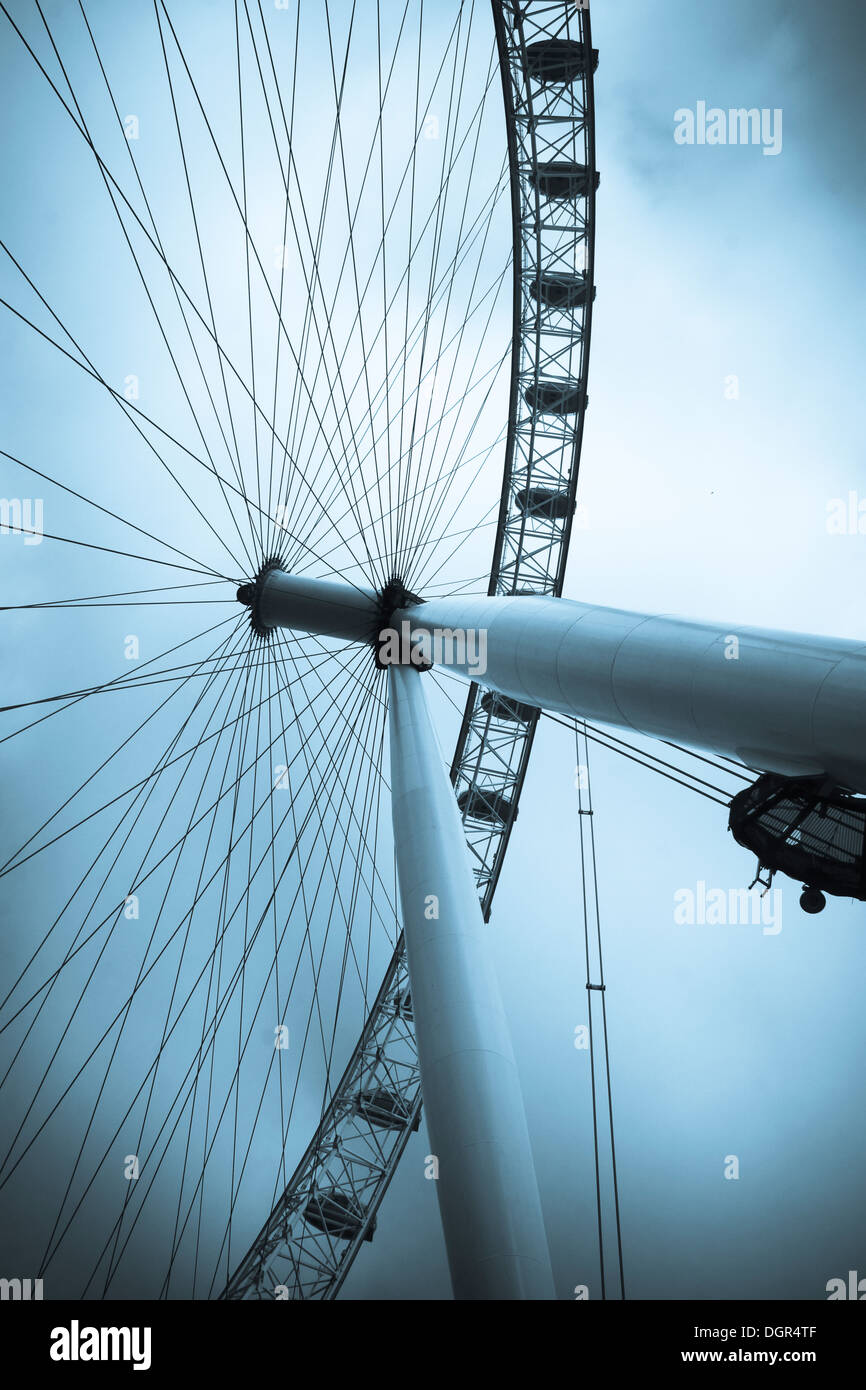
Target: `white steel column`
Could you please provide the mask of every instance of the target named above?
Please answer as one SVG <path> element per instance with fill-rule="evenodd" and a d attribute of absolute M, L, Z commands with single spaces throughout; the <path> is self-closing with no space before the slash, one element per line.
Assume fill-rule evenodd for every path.
<path fill-rule="evenodd" d="M 542 1215 L 518 1075 L 455 798 L 428 713 L 421 673 L 410 667 L 392 666 L 389 671 L 390 709 L 391 793 L 397 863 L 425 1112 L 433 1155 L 438 1159 L 437 1189 L 455 1298 L 496 1300 L 555 1298 Z"/>
<path fill-rule="evenodd" d="M 581 717 L 735 758 L 754 768 L 792 776 L 827 775 L 842 785 L 866 793 L 866 642 L 654 616 L 560 599 L 524 596 L 442 597 L 396 611 L 389 620 L 397 630 L 406 621 L 412 630 L 439 636 L 450 649 L 443 661 L 484 685 L 530 705 Z M 264 584 L 259 609 L 262 622 L 359 640 L 376 628 L 378 609 L 374 593 L 334 581 L 308 580 L 275 572 Z M 486 663 L 483 672 L 454 657 L 459 644 L 448 641 L 448 634 L 471 632 L 484 636 Z"/>
<path fill-rule="evenodd" d="M 467 662 L 452 662 L 454 668 L 497 691 L 533 706 L 581 717 L 735 758 L 754 768 L 793 776 L 828 775 L 842 785 L 866 793 L 866 644 L 843 639 L 654 616 L 545 597 L 438 598 L 393 614 L 394 626 L 408 619 L 413 630 L 436 634 L 474 630 L 486 641 L 486 670 L 475 673 Z"/>

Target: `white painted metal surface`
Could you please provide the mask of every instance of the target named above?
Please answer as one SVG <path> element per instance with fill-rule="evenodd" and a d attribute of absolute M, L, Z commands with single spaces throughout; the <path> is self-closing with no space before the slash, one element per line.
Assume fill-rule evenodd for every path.
<path fill-rule="evenodd" d="M 389 672 L 392 813 L 402 909 L 424 1102 L 432 1153 L 439 1162 L 436 1183 L 455 1298 L 480 1300 L 553 1299 L 554 1289 L 518 1074 L 455 798 L 428 713 L 421 674 L 415 669 L 393 666 Z"/>
<path fill-rule="evenodd" d="M 438 598 L 394 614 L 397 627 L 405 619 L 426 632 L 473 629 L 485 633 L 487 670 L 482 674 L 454 665 L 484 685 L 530 704 L 737 758 L 753 768 L 789 775 L 827 774 L 841 785 L 866 793 L 866 642 L 656 617 L 544 596 Z M 375 595 L 336 582 L 308 580 L 276 573 L 266 581 L 261 607 L 263 621 L 360 641 L 375 618 Z"/>
<path fill-rule="evenodd" d="M 284 626 L 295 630 L 359 641 L 369 641 L 373 638 L 378 607 L 375 592 L 367 587 L 350 585 L 342 581 L 315 579 L 274 569 L 264 581 L 258 608 L 259 621 L 266 627 Z"/>
<path fill-rule="evenodd" d="M 410 617 L 414 629 L 480 629 L 487 634 L 487 670 L 475 678 L 485 685 L 530 704 L 737 758 L 754 768 L 790 775 L 827 774 L 841 784 L 866 793 L 866 644 L 840 639 L 650 616 L 559 599 L 497 596 L 489 598 L 442 598 L 395 614 L 394 622 Z"/>

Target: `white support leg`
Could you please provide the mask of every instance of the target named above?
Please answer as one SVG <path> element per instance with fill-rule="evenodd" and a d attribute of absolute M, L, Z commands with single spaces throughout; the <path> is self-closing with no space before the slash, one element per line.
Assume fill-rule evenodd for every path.
<path fill-rule="evenodd" d="M 542 1215 L 518 1075 L 455 798 L 428 713 L 422 675 L 414 668 L 394 666 L 389 670 L 391 777 L 394 836 L 424 1104 L 432 1152 L 438 1161 L 437 1189 L 454 1292 L 457 1299 L 521 1300 L 555 1298 Z"/>

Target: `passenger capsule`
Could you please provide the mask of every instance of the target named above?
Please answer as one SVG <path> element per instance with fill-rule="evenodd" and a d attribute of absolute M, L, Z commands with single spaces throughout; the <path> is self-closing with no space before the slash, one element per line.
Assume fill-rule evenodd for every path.
<path fill-rule="evenodd" d="M 494 824 L 507 824 L 512 818 L 512 803 L 504 794 L 493 789 L 474 786 L 465 789 L 457 798 L 459 808 L 464 815 L 472 819 L 485 821 Z M 516 819 L 516 810 L 513 818 Z"/>
<path fill-rule="evenodd" d="M 356 1096 L 357 1109 L 370 1123 L 384 1129 L 399 1130 L 405 1129 L 411 1118 L 402 1099 L 397 1095 L 383 1088 L 363 1090 Z"/>
<path fill-rule="evenodd" d="M 482 708 L 494 718 L 516 722 L 530 722 L 539 712 L 536 707 L 511 699 L 507 698 L 496 692 L 487 690 L 481 697 L 480 704 Z"/>
<path fill-rule="evenodd" d="M 735 795 L 730 804 L 729 827 L 735 840 L 758 857 L 759 870 L 780 871 L 804 886 L 800 903 L 806 913 L 817 913 L 823 908 L 823 893 L 866 901 L 866 798 L 835 788 L 821 787 L 821 779 L 789 777 L 774 773 L 762 773 L 754 783 Z"/>
<path fill-rule="evenodd" d="M 560 85 L 572 82 L 587 69 L 587 47 L 582 41 L 563 39 L 548 39 L 534 42 L 526 47 L 526 65 L 529 75 L 543 84 Z M 591 49 L 593 73 L 597 68 L 599 59 L 598 49 Z"/>
<path fill-rule="evenodd" d="M 581 307 L 587 303 L 589 285 L 585 275 L 576 273 L 558 272 L 543 272 L 540 277 L 531 280 L 528 285 L 530 296 L 551 308 L 566 309 Z M 596 295 L 596 290 L 593 285 L 592 300 Z"/>
<path fill-rule="evenodd" d="M 515 502 L 528 515 L 549 520 L 563 520 L 575 511 L 575 501 L 569 499 L 568 492 L 543 487 L 523 488 L 515 493 Z"/>
<path fill-rule="evenodd" d="M 569 200 L 588 194 L 591 184 L 594 189 L 599 187 L 600 175 L 596 172 L 593 179 L 590 169 L 586 166 L 572 161 L 541 161 L 530 172 L 530 180 L 538 190 L 542 197 L 553 200 Z"/>
<path fill-rule="evenodd" d="M 581 384 L 577 379 L 565 378 L 560 380 L 542 379 L 530 385 L 524 393 L 524 399 L 531 409 L 544 413 L 563 415 L 575 413 L 579 409 Z"/>
<path fill-rule="evenodd" d="M 326 1234 L 344 1239 L 351 1239 L 358 1235 L 366 1218 L 366 1210 L 358 1205 L 354 1197 L 334 1188 L 313 1192 L 303 1212 L 306 1222 Z M 376 1223 L 374 1217 L 362 1238 L 366 1241 L 372 1241 Z"/>

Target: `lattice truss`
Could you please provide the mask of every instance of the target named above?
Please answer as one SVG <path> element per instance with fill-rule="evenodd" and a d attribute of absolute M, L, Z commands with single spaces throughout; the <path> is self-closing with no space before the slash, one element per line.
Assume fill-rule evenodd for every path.
<path fill-rule="evenodd" d="M 592 49 L 588 11 L 562 1 L 519 4 L 508 2 L 494 6 L 503 68 L 515 202 L 516 290 L 515 336 L 508 455 L 499 540 L 488 591 L 501 594 L 560 594 L 576 506 L 576 490 L 584 417 L 594 282 L 594 216 L 596 184 L 593 117 L 593 74 L 599 55 Z M 483 694 L 471 687 L 452 770 L 485 916 L 489 917 L 491 902 L 516 813 L 538 715 L 530 708 Z"/>
<path fill-rule="evenodd" d="M 360 1041 L 319 1126 L 285 1193 L 223 1295 L 231 1299 L 329 1299 L 336 1295 L 362 1242 L 371 1240 L 376 1226 L 376 1213 L 411 1132 L 419 1127 L 421 1102 L 420 1078 L 405 953 L 396 952 Z"/>

